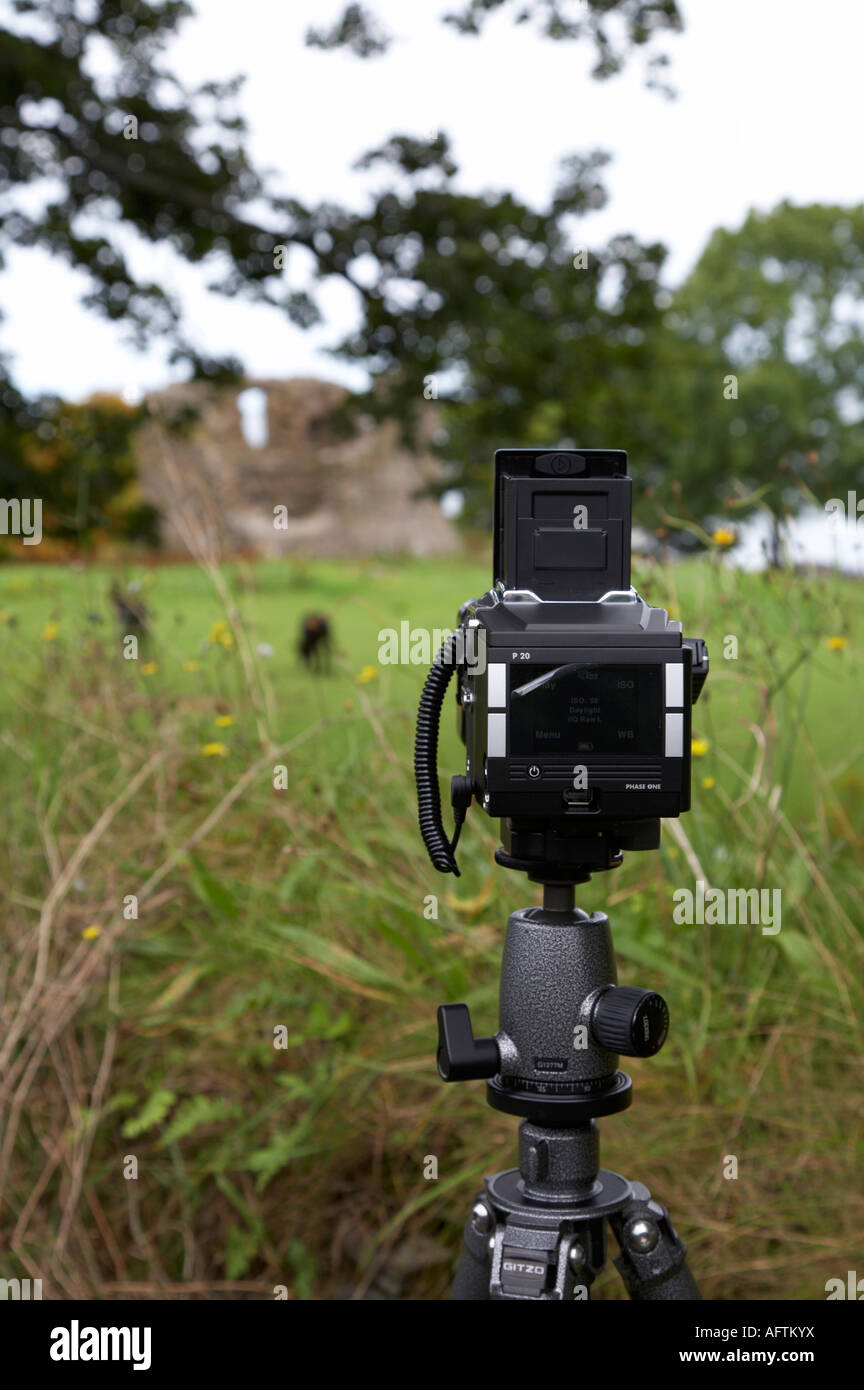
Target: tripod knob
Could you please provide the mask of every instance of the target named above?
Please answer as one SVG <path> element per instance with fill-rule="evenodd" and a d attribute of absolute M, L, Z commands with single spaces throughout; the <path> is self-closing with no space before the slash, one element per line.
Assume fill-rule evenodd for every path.
<path fill-rule="evenodd" d="M 438 1072 L 444 1081 L 490 1078 L 498 1072 L 500 1064 L 499 1048 L 495 1038 L 474 1038 L 468 1006 L 464 1004 L 440 1005 L 437 1012 L 439 1043 L 437 1057 Z"/>
<path fill-rule="evenodd" d="M 597 1041 L 610 1052 L 635 1057 L 648 1057 L 658 1052 L 667 1038 L 669 1023 L 669 1011 L 665 1000 L 655 992 L 632 987 L 610 986 L 600 997 L 595 1006 L 592 1021 L 592 1031 Z"/>

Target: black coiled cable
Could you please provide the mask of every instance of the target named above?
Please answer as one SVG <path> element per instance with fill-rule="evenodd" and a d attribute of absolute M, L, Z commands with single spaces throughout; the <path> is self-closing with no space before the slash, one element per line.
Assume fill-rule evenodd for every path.
<path fill-rule="evenodd" d="M 457 634 L 453 633 L 443 644 L 426 678 L 418 709 L 415 740 L 414 764 L 420 831 L 432 864 L 439 871 L 460 876 L 454 853 L 465 812 L 457 820 L 456 833 L 452 842 L 448 839 L 443 826 L 437 768 L 437 752 L 441 710 L 448 685 L 454 670 Z"/>

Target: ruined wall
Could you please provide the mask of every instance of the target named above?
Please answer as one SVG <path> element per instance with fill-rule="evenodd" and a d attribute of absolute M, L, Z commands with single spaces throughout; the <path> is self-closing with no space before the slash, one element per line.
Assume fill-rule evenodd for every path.
<path fill-rule="evenodd" d="M 457 533 L 434 499 L 416 499 L 411 495 L 438 471 L 432 456 L 411 454 L 400 447 L 396 425 L 368 423 L 356 438 L 338 441 L 328 430 L 323 417 L 345 394 L 343 388 L 317 380 L 297 379 L 285 381 L 250 381 L 218 391 L 206 383 L 179 384 L 147 397 L 150 408 L 167 419 L 192 406 L 199 414 L 186 437 L 178 437 L 152 420 L 141 429 L 136 442 L 142 491 L 163 514 L 163 544 L 169 552 L 185 549 L 178 521 L 177 480 L 181 478 L 184 505 L 208 514 L 216 528 L 223 551 L 251 550 L 261 554 L 345 555 L 397 551 L 419 554 L 448 552 L 459 548 Z M 269 441 L 263 448 L 252 448 L 244 438 L 237 396 L 253 386 L 267 393 Z M 274 510 L 278 506 L 287 508 L 287 529 L 273 528 Z"/>

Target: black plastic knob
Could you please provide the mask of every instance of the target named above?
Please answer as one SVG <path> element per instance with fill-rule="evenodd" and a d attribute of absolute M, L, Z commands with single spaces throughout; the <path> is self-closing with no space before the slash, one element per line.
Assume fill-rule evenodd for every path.
<path fill-rule="evenodd" d="M 498 1044 L 494 1038 L 474 1038 L 468 1006 L 464 1004 L 441 1005 L 437 1010 L 439 1042 L 437 1057 L 438 1070 L 443 1080 L 448 1081 L 488 1078 L 498 1074 L 500 1063 Z"/>
<path fill-rule="evenodd" d="M 595 1006 L 592 1021 L 592 1031 L 597 1041 L 610 1052 L 635 1057 L 648 1057 L 658 1052 L 667 1038 L 669 1023 L 669 1011 L 665 1000 L 656 992 L 623 986 L 611 986 L 600 997 Z"/>

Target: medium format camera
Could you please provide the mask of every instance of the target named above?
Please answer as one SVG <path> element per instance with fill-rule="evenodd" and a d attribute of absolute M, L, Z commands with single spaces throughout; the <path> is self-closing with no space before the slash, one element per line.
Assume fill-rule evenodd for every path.
<path fill-rule="evenodd" d="M 632 494 L 624 450 L 502 449 L 495 454 L 494 585 L 484 596 L 462 605 L 457 632 L 443 645 L 426 683 L 418 717 L 415 759 L 421 830 L 432 861 L 440 871 L 458 873 L 454 851 L 465 812 L 474 798 L 487 814 L 502 820 L 498 862 L 544 882 L 575 881 L 620 862 L 622 850 L 658 848 L 661 817 L 676 817 L 690 806 L 691 709 L 708 674 L 708 654 L 703 639 L 686 638 L 664 609 L 650 606 L 630 585 Z M 453 778 L 451 796 L 457 827 L 452 842 L 443 830 L 437 779 L 437 735 L 443 694 L 455 669 L 460 732 L 466 748 L 466 773 Z"/>

